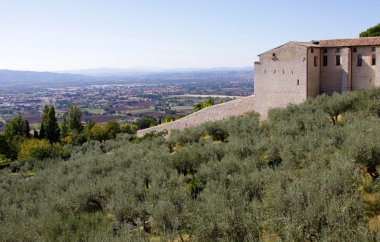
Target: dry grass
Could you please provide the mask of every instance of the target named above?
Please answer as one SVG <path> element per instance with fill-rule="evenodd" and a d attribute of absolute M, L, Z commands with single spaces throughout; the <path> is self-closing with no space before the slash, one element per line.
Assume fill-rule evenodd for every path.
<path fill-rule="evenodd" d="M 278 236 L 274 234 L 268 234 L 264 233 L 262 236 L 262 238 L 261 238 L 263 242 L 274 242 L 281 241 L 281 238 Z"/>
<path fill-rule="evenodd" d="M 380 231 L 380 214 L 378 215 L 376 215 L 369 219 L 369 227 L 371 230 L 372 231 L 376 231 L 374 232 Z"/>

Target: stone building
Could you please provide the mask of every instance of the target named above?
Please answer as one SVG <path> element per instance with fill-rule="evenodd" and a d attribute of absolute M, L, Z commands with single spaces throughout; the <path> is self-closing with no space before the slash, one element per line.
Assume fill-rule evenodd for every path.
<path fill-rule="evenodd" d="M 339 93 L 375 87 L 380 87 L 380 64 L 375 58 L 380 55 L 380 37 L 371 37 L 369 38 L 344 39 L 313 41 L 309 42 L 290 42 L 259 55 L 259 61 L 254 64 L 254 84 L 255 89 L 254 96 L 251 96 L 210 107 L 189 115 L 173 122 L 138 131 L 138 137 L 153 131 L 163 131 L 180 130 L 199 125 L 203 123 L 216 121 L 254 111 L 259 113 L 264 120 L 270 108 L 285 107 L 290 103 L 296 104 L 304 102 L 307 98 L 311 98 L 323 93 L 331 94 L 335 91 Z"/>
<path fill-rule="evenodd" d="M 341 93 L 350 91 L 375 87 L 380 87 L 380 65 L 375 57 L 380 56 L 380 37 L 370 37 L 366 38 L 326 40 L 306 42 L 290 42 L 259 55 L 259 61 L 254 63 L 255 98 L 255 110 L 265 117 L 268 109 L 275 107 L 285 107 L 290 103 L 296 104 L 303 102 L 308 98 L 317 96 L 321 93 L 331 94 L 335 92 Z"/>

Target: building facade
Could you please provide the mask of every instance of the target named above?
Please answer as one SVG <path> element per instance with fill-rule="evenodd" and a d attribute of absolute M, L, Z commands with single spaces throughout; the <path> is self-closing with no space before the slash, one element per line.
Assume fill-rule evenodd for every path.
<path fill-rule="evenodd" d="M 351 91 L 376 87 L 380 87 L 380 64 L 375 57 L 380 56 L 380 37 L 369 37 L 367 38 L 345 39 L 326 40 L 306 42 L 290 42 L 259 55 L 259 61 L 255 62 L 254 69 L 255 93 L 255 109 L 265 117 L 268 110 L 275 107 L 285 107 L 290 103 L 296 104 L 304 102 L 307 98 L 311 98 L 323 93 L 331 94 L 335 92 L 342 93 Z"/>

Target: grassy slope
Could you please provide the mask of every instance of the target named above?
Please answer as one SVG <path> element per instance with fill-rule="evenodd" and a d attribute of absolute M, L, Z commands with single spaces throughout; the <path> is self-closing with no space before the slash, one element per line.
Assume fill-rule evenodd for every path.
<path fill-rule="evenodd" d="M 0 172 L 0 241 L 77 241 L 81 240 L 98 241 L 188 240 L 201 241 L 237 241 L 274 240 L 370 241 L 376 239 L 377 221 L 380 210 L 380 188 L 377 167 L 380 162 L 380 89 L 346 95 L 322 96 L 298 106 L 291 106 L 285 110 L 272 110 L 266 122 L 260 122 L 256 115 L 252 114 L 175 133 L 167 140 L 159 136 L 128 142 L 126 136 L 106 143 L 108 153 L 102 153 L 98 143 L 90 142 L 81 147 L 74 147 L 71 160 L 19 161 L 10 168 Z"/>

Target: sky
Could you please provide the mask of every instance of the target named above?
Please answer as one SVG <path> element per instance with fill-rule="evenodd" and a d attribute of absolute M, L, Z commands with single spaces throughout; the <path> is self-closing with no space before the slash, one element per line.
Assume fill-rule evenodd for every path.
<path fill-rule="evenodd" d="M 112 68 L 200 68 L 223 67 L 251 67 L 259 54 L 289 41 L 306 41 L 322 39 L 357 37 L 361 31 L 380 23 L 380 17 L 378 13 L 380 6 L 380 0 L 359 1 L 355 0 L 284 1 L 266 0 L 260 1 L 248 0 L 32 0 L 0 0 L 0 69 L 44 71 L 57 71 L 107 67 Z"/>

